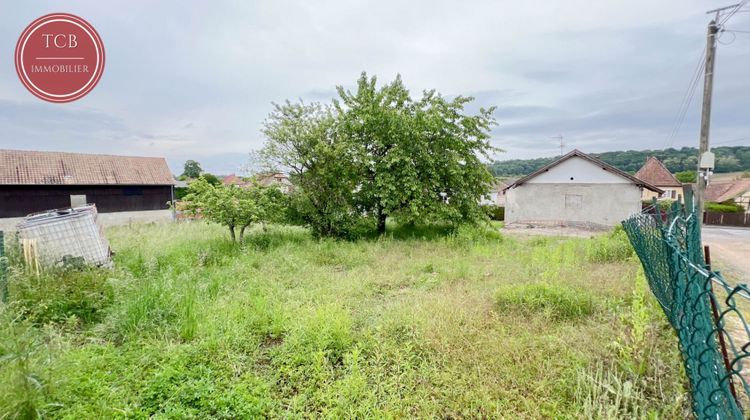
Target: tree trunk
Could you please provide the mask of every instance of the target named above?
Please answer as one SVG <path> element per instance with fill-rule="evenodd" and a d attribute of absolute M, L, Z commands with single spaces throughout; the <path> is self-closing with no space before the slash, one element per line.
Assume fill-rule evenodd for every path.
<path fill-rule="evenodd" d="M 387 215 L 383 212 L 382 208 L 378 208 L 377 217 L 377 231 L 380 235 L 385 234 L 386 230 L 386 223 Z"/>
<path fill-rule="evenodd" d="M 236 242 L 235 227 L 234 225 L 230 225 L 229 227 L 231 240 L 234 242 Z"/>
<path fill-rule="evenodd" d="M 239 242 L 242 243 L 244 242 L 244 237 L 245 231 L 248 226 L 249 225 L 245 225 L 241 227 L 239 234 Z"/>

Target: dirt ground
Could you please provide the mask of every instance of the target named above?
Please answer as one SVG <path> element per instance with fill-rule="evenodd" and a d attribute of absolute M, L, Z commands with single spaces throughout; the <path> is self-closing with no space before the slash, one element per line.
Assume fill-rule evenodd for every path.
<path fill-rule="evenodd" d="M 728 277 L 736 281 L 743 283 L 750 283 L 750 229 L 746 228 L 739 228 L 720 226 L 705 226 L 702 233 L 703 237 L 703 243 L 710 246 L 713 266 L 721 271 Z"/>
<path fill-rule="evenodd" d="M 575 237 L 590 237 L 599 235 L 609 232 L 604 230 L 599 230 L 587 229 L 579 227 L 563 226 L 540 226 L 538 225 L 531 227 L 525 224 L 505 225 L 501 230 L 502 233 L 514 236 L 552 236 Z"/>

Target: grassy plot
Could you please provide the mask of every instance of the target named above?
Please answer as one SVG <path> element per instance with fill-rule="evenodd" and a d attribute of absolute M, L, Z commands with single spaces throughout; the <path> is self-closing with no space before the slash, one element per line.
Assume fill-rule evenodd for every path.
<path fill-rule="evenodd" d="M 467 228 L 448 234 L 434 230 L 394 230 L 387 238 L 365 241 L 313 241 L 306 230 L 284 226 L 250 232 L 245 246 L 230 244 L 221 228 L 198 223 L 111 229 L 108 234 L 116 254 L 114 270 L 68 271 L 29 276 L 15 260 L 11 274 L 11 304 L 2 309 L 0 340 L 0 418 L 41 414 L 53 417 L 85 418 L 114 416 L 178 418 L 189 417 L 593 417 L 651 416 L 683 418 L 687 404 L 675 338 L 649 292 L 622 232 L 594 239 L 507 238 L 490 229 Z"/>

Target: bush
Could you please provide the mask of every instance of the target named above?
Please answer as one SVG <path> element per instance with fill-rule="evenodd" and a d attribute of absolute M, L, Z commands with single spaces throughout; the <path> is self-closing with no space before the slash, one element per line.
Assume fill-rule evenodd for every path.
<path fill-rule="evenodd" d="M 65 323 L 73 316 L 85 324 L 98 322 L 103 316 L 105 310 L 111 303 L 113 299 L 113 290 L 111 285 L 108 281 L 109 270 L 90 267 L 85 267 L 81 269 L 53 269 L 43 272 L 39 275 L 25 274 L 19 269 L 14 270 L 9 281 L 9 289 L 10 300 L 18 305 L 25 318 L 36 324 L 57 323 Z"/>
<path fill-rule="evenodd" d="M 731 202 L 718 203 L 710 202 L 705 203 L 705 211 L 709 212 L 720 213 L 745 213 L 745 208 L 738 204 Z"/>
<path fill-rule="evenodd" d="M 188 193 L 188 188 L 184 187 L 177 187 L 174 189 L 175 195 L 175 200 L 182 200 Z"/>
<path fill-rule="evenodd" d="M 697 175 L 696 171 L 692 170 L 686 170 L 688 171 L 683 171 L 675 173 L 675 177 L 679 181 L 683 183 L 695 183 L 697 179 Z"/>
<path fill-rule="evenodd" d="M 541 284 L 525 284 L 523 285 L 514 285 L 501 288 L 496 293 L 496 303 L 499 311 L 520 311 L 529 315 L 541 314 L 548 318 L 555 320 L 569 320 L 591 315 L 594 311 L 594 303 L 592 298 L 587 292 L 559 285 Z"/>
<path fill-rule="evenodd" d="M 504 221 L 504 217 L 505 209 L 503 206 L 491 205 L 483 205 L 483 209 L 491 220 L 500 221 Z"/>

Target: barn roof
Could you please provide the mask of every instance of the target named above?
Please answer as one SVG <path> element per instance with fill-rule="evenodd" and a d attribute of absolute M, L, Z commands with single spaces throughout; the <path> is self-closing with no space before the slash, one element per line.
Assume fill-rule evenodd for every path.
<path fill-rule="evenodd" d="M 706 187 L 705 196 L 706 201 L 718 202 L 720 203 L 729 200 L 731 200 L 745 193 L 750 190 L 750 179 L 742 179 L 737 181 L 720 183 L 711 183 Z"/>
<path fill-rule="evenodd" d="M 537 176 L 548 171 L 552 168 L 574 157 L 578 157 L 586 160 L 600 167 L 604 170 L 625 178 L 629 180 L 638 186 L 646 188 L 658 193 L 664 192 L 652 184 L 614 167 L 596 158 L 575 149 L 574 150 L 564 155 L 552 162 L 542 167 L 536 171 L 519 179 L 504 189 L 505 190 L 516 187 Z"/>
<path fill-rule="evenodd" d="M 682 183 L 673 176 L 671 172 L 667 169 L 661 161 L 655 157 L 651 156 L 647 160 L 645 164 L 636 172 L 635 176 L 653 185 L 661 187 L 681 187 Z"/>
<path fill-rule="evenodd" d="M 0 185 L 174 185 L 174 179 L 164 158 L 154 157 L 140 157 L 75 153 L 10 150 L 0 149 Z"/>

